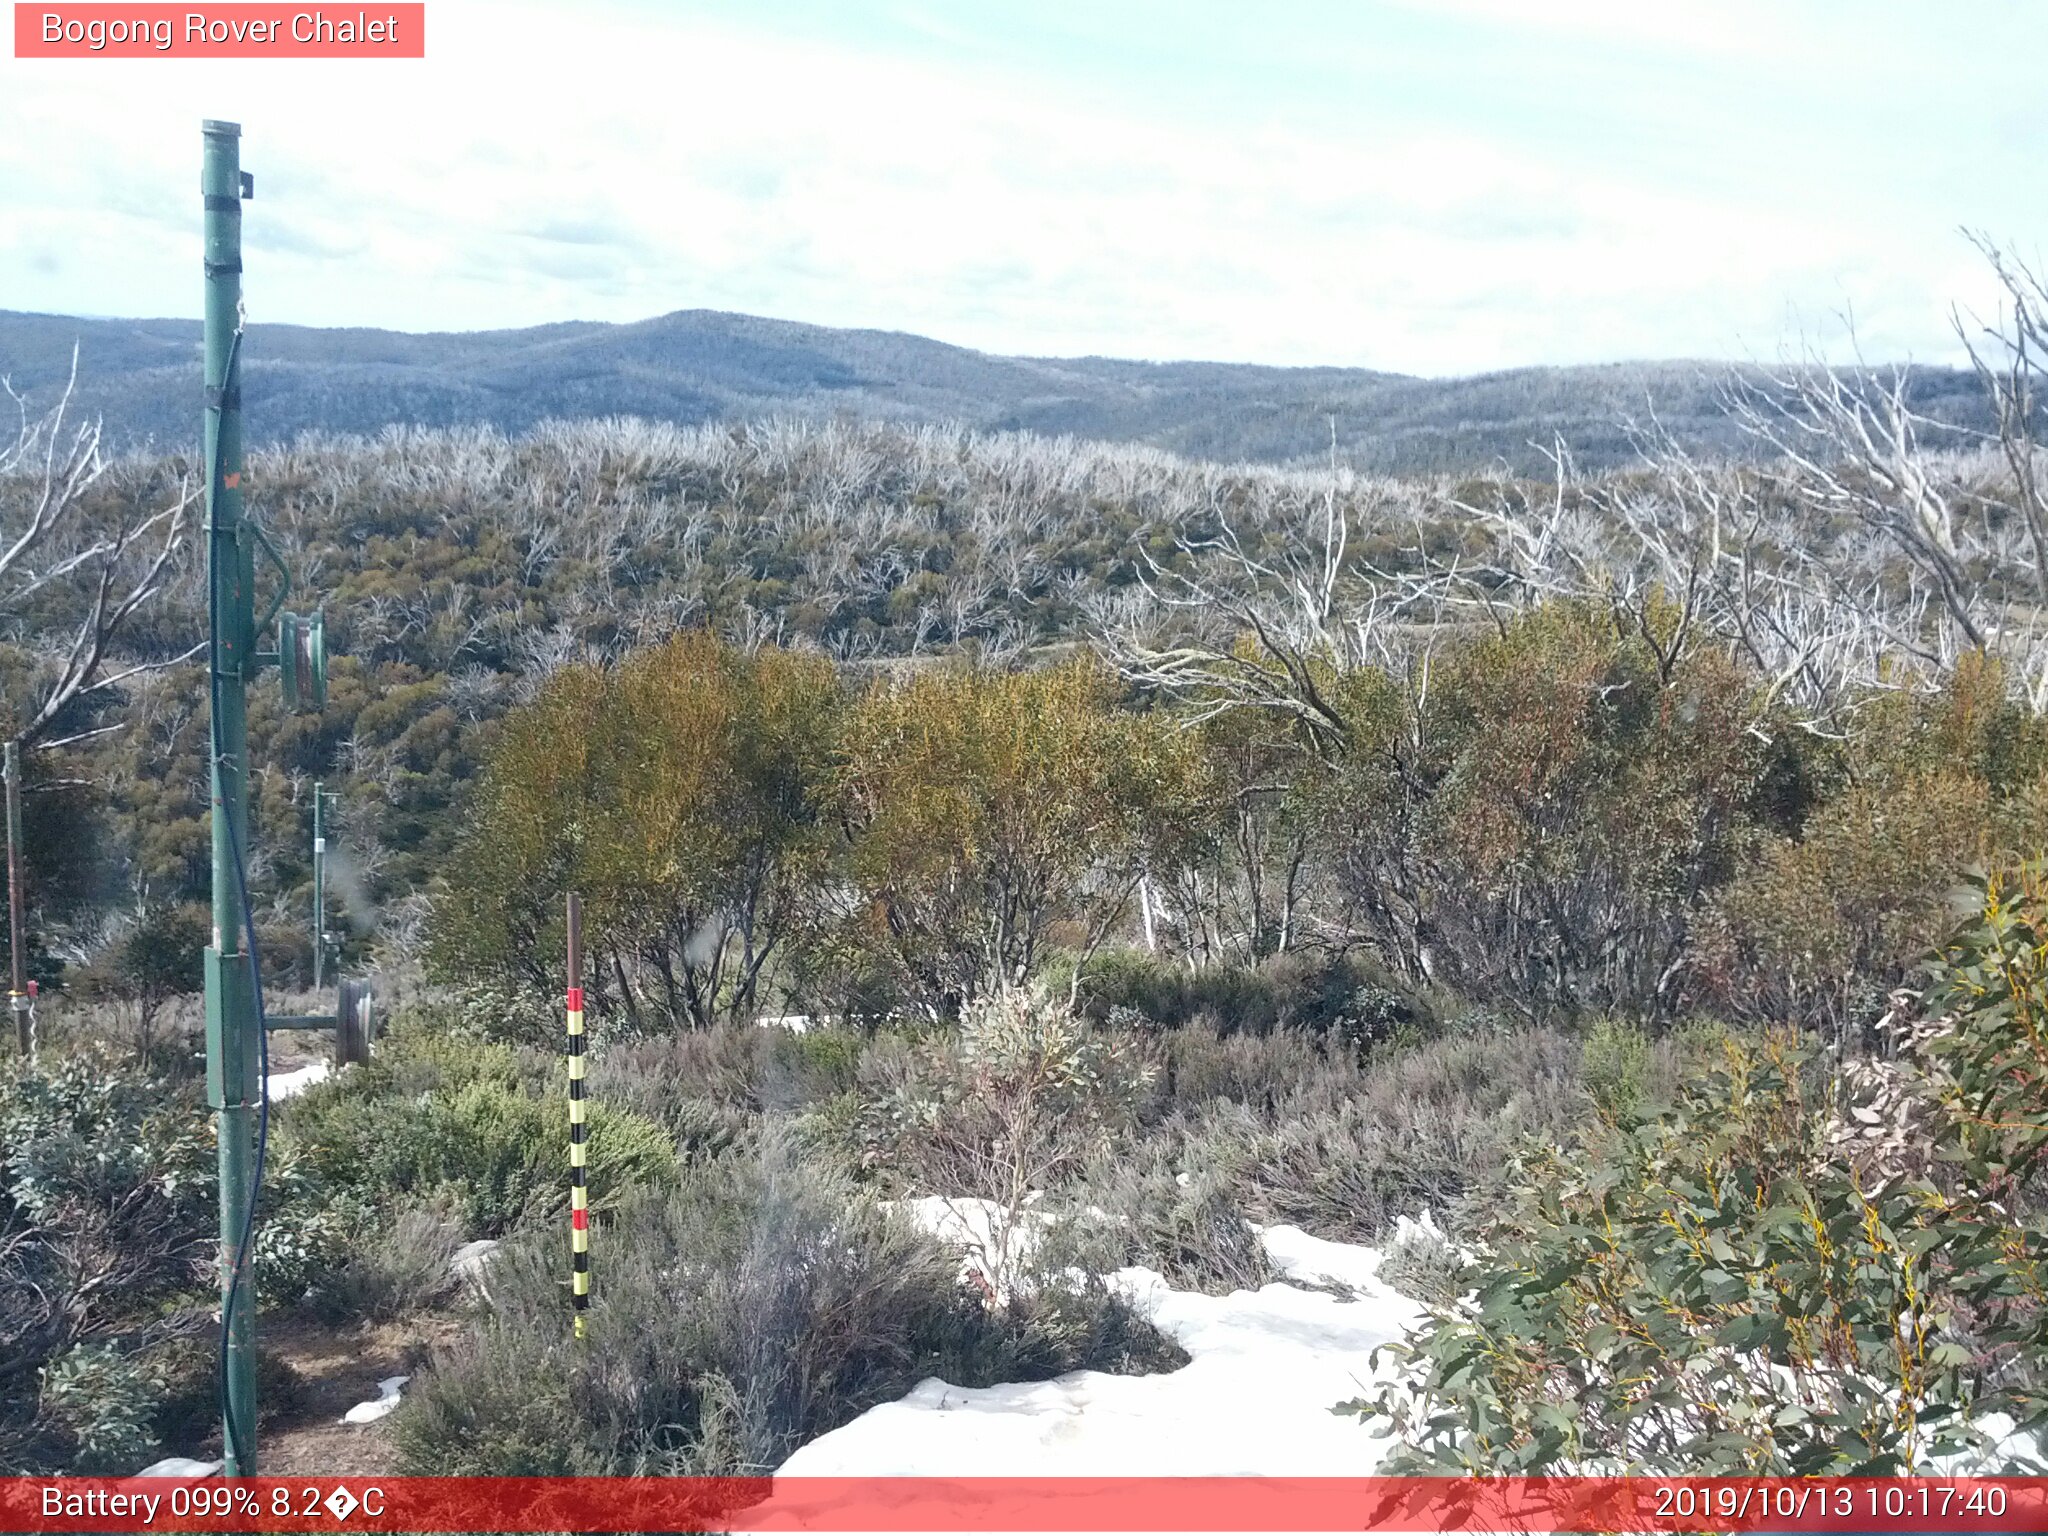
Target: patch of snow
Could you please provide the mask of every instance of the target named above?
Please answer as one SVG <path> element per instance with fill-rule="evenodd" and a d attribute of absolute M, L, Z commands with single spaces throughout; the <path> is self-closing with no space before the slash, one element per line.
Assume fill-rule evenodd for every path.
<path fill-rule="evenodd" d="M 1393 1242 L 1398 1243 L 1413 1240 L 1427 1240 L 1445 1244 L 1449 1240 L 1435 1222 L 1428 1208 L 1424 1206 L 1416 1218 L 1411 1218 L 1404 1214 L 1396 1214 Z"/>
<path fill-rule="evenodd" d="M 267 1080 L 268 1100 L 273 1103 L 285 1100 L 295 1096 L 314 1084 L 324 1080 L 330 1075 L 330 1063 L 325 1060 L 317 1060 L 305 1066 L 288 1072 L 270 1074 Z"/>
<path fill-rule="evenodd" d="M 1992 1413 L 1975 1420 L 1973 1426 L 1992 1442 L 1981 1452 L 1962 1452 L 1940 1457 L 1925 1457 L 1915 1471 L 1921 1475 L 1940 1476 L 1989 1476 L 2040 1475 L 2044 1467 L 2044 1454 L 2048 1449 L 2041 1438 L 2018 1429 L 2009 1415 Z"/>
<path fill-rule="evenodd" d="M 928 1196 L 901 1202 L 884 1202 L 902 1210 L 931 1235 L 962 1250 L 962 1276 L 975 1281 L 997 1302 L 1006 1299 L 1014 1285 L 1018 1267 L 1029 1258 L 1051 1217 L 1033 1208 L 1043 1192 L 1031 1191 L 1012 1223 L 1008 1209 L 999 1202 L 973 1197 Z"/>
<path fill-rule="evenodd" d="M 173 1456 L 155 1462 L 133 1475 L 144 1477 L 193 1478 L 212 1476 L 218 1474 L 224 1465 L 222 1461 L 201 1461 L 183 1457 Z"/>
<path fill-rule="evenodd" d="M 1220 1298 L 1172 1290 L 1156 1272 L 1132 1267 L 1112 1277 L 1135 1306 L 1190 1353 L 1191 1363 L 1171 1373 L 1135 1377 L 1083 1371 L 1045 1382 L 964 1389 L 935 1378 L 799 1449 L 777 1472 L 784 1476 L 1348 1475 L 1369 1473 L 1389 1444 L 1329 1408 L 1361 1393 L 1374 1378 L 1371 1350 L 1400 1337 L 1414 1309 L 1403 1300 L 1348 1301 L 1278 1283 Z"/>
<path fill-rule="evenodd" d="M 475 1285 L 480 1285 L 489 1260 L 501 1246 L 498 1240 L 480 1239 L 461 1245 L 450 1258 L 450 1269 L 458 1278 Z"/>
<path fill-rule="evenodd" d="M 1370 1296 L 1383 1297 L 1395 1294 L 1379 1281 L 1377 1272 L 1384 1256 L 1375 1249 L 1317 1238 L 1292 1225 L 1277 1225 L 1261 1229 L 1259 1235 L 1273 1266 L 1287 1278 L 1313 1284 L 1336 1284 Z"/>
<path fill-rule="evenodd" d="M 1374 1348 L 1401 1339 L 1423 1308 L 1377 1282 L 1375 1250 L 1316 1239 L 1292 1227 L 1267 1232 L 1268 1250 L 1287 1273 L 1336 1280 L 1368 1294 L 1352 1300 L 1279 1282 L 1220 1298 L 1175 1290 L 1156 1271 L 1132 1266 L 1109 1277 L 1135 1308 L 1188 1351 L 1189 1365 L 1149 1377 L 1079 1371 L 1049 1381 L 967 1389 L 931 1377 L 898 1402 L 883 1405 L 801 1448 L 777 1470 L 781 1476 L 1361 1475 L 1370 1473 L 1390 1444 L 1330 1409 L 1384 1379 L 1370 1363 Z M 991 1202 L 928 1196 L 907 1208 L 936 1233 L 972 1248 L 993 1243 L 1002 1210 Z"/>
<path fill-rule="evenodd" d="M 1295 1281 L 1349 1288 L 1350 1298 L 1279 1282 L 1220 1298 L 1175 1290 L 1157 1272 L 1133 1266 L 1108 1277 L 1136 1309 L 1188 1351 L 1190 1364 L 1168 1373 L 1133 1377 L 1083 1371 L 1040 1382 L 963 1389 L 936 1378 L 800 1448 L 776 1470 L 781 1477 L 1370 1476 L 1393 1443 L 1330 1409 L 1392 1380 L 1397 1361 L 1375 1370 L 1372 1351 L 1403 1338 L 1427 1316 L 1425 1306 L 1379 1281 L 1380 1250 L 1330 1241 L 1282 1224 L 1258 1234 L 1276 1268 Z M 967 1250 L 970 1270 L 995 1246 L 1005 1212 L 994 1201 L 926 1196 L 903 1207 L 929 1230 Z M 1986 1415 L 1978 1425 L 1995 1443 L 1987 1453 L 1925 1459 L 1919 1475 L 2031 1475 L 2044 1448 L 2002 1416 Z M 1398 1221 L 1393 1241 L 1448 1242 L 1427 1212 Z M 1027 1250 L 1050 1217 L 1028 1208 L 1010 1242 Z M 831 1529 L 830 1509 L 819 1509 L 819 1529 Z"/>
<path fill-rule="evenodd" d="M 378 1383 L 380 1396 L 376 1399 L 355 1405 L 344 1414 L 340 1422 L 348 1424 L 367 1424 L 385 1417 L 399 1406 L 401 1388 L 411 1379 L 408 1374 L 383 1379 Z"/>

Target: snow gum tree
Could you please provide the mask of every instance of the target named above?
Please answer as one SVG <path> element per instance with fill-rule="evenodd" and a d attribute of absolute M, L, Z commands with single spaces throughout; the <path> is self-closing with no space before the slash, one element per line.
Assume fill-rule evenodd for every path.
<path fill-rule="evenodd" d="M 1024 981 L 1043 955 L 1056 921 L 1072 924 L 1065 937 L 1084 963 L 1123 915 L 1156 843 L 1175 834 L 1174 815 L 1200 765 L 1193 741 L 1161 718 L 1118 709 L 1112 674 L 1089 658 L 1054 668 L 1013 674 L 959 666 L 875 686 L 854 710 L 842 787 L 852 843 L 850 872 L 874 934 L 926 1010 L 948 1018 L 981 993 Z"/>
<path fill-rule="evenodd" d="M 825 812 L 839 695 L 830 666 L 821 657 L 771 649 L 747 655 L 705 634 L 690 634 L 632 657 L 611 672 L 583 666 L 565 667 L 507 721 L 469 829 L 454 858 L 440 903 L 435 960 L 452 979 L 506 979 L 544 989 L 558 981 L 562 892 L 582 893 L 592 941 L 588 982 L 595 1004 L 642 1028 L 669 1021 L 702 1028 L 724 1018 L 752 1018 L 773 957 L 817 911 L 818 871 L 830 831 Z"/>

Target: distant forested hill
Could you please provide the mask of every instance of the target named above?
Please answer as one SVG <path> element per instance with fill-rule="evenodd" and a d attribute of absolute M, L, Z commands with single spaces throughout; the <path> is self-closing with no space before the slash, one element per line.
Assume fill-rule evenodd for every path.
<path fill-rule="evenodd" d="M 1721 364 L 1673 362 L 1526 369 L 1443 381 L 1358 369 L 994 356 L 904 333 L 835 329 L 712 311 L 684 311 L 633 324 L 568 323 L 520 330 L 429 334 L 256 324 L 245 342 L 246 426 L 253 443 L 282 441 L 308 431 L 367 433 L 394 422 L 441 426 L 484 422 L 513 433 L 544 419 L 631 415 L 688 423 L 778 415 L 935 421 L 1153 445 L 1196 458 L 1284 463 L 1326 456 L 1334 416 L 1339 450 L 1359 470 L 1426 474 L 1506 464 L 1527 473 L 1543 467 L 1532 445 L 1564 436 L 1585 468 L 1609 467 L 1633 457 L 1621 419 L 1655 414 L 1682 442 L 1705 451 L 1736 451 L 1741 443 L 1716 398 Z M 81 346 L 85 406 L 103 414 L 114 443 L 171 446 L 197 435 L 201 328 L 196 320 L 81 319 L 0 311 L 0 368 L 20 388 L 45 391 L 63 377 L 74 341 Z M 1967 420 L 1981 414 L 1975 378 L 1954 369 L 1920 370 L 1915 392 L 1936 415 Z"/>

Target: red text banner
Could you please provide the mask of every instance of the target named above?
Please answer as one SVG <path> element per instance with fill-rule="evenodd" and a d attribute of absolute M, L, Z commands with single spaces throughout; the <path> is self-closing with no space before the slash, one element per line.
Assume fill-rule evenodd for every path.
<path fill-rule="evenodd" d="M 2048 1478 L 1860 1479 L 1664 1478 L 724 1478 L 460 1479 L 363 1477 L 342 1479 L 0 1479 L 0 1532 L 653 1532 L 699 1530 L 742 1532 L 1450 1532 L 2048 1532 Z"/>
<path fill-rule="evenodd" d="M 237 3 L 208 5 L 15 3 L 14 9 L 14 50 L 16 58 L 424 58 L 426 6 L 422 3 L 321 6 Z"/>

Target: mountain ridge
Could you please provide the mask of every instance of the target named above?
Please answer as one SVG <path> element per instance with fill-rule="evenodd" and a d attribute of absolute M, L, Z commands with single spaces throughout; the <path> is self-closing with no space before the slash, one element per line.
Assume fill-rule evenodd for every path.
<path fill-rule="evenodd" d="M 550 418 L 632 415 L 692 423 L 776 415 L 929 421 L 1146 444 L 1194 458 L 1286 464 L 1325 460 L 1335 418 L 1337 453 L 1360 470 L 1379 473 L 1451 473 L 1499 467 L 1540 473 L 1543 446 L 1562 436 L 1585 468 L 1607 468 L 1635 457 L 1623 419 L 1655 413 L 1679 441 L 1702 452 L 1741 452 L 1743 439 L 1719 401 L 1718 384 L 1735 366 L 1691 359 L 1519 368 L 1441 380 L 1366 368 L 991 354 L 903 331 L 832 327 L 717 310 L 687 309 L 632 322 L 571 321 L 486 331 L 401 332 L 374 328 L 252 324 L 244 346 L 245 426 L 251 443 L 286 441 L 305 432 L 372 433 L 394 422 L 435 426 L 485 424 L 516 434 Z M 171 446 L 198 435 L 201 322 L 181 319 L 100 319 L 0 310 L 0 371 L 40 398 L 61 384 L 78 342 L 81 407 L 101 414 L 114 447 Z M 1915 400 L 1935 413 L 1977 424 L 1984 415 L 1979 383 L 1966 369 L 1914 369 Z"/>

